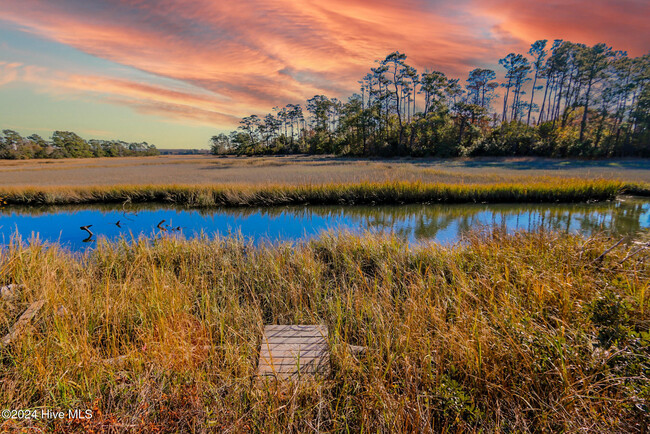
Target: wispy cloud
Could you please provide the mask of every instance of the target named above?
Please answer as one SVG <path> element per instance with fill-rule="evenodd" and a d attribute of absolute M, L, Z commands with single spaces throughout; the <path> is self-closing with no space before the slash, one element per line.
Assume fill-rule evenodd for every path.
<path fill-rule="evenodd" d="M 519 0 L 475 0 L 475 7 L 477 11 L 496 20 L 498 23 L 495 29 L 528 43 L 538 39 L 563 39 L 592 45 L 603 41 L 619 50 L 627 51 L 635 57 L 650 52 L 650 34 L 648 23 L 650 15 L 650 3 L 646 0 L 615 0 L 568 1 L 557 0 L 541 1 Z"/>
<path fill-rule="evenodd" d="M 353 91 L 359 78 L 373 65 L 373 61 L 394 50 L 405 51 L 416 66 L 442 70 L 453 76 L 466 76 L 468 70 L 476 66 L 495 65 L 497 59 L 514 50 L 526 51 L 528 44 L 539 38 L 564 38 L 591 43 L 602 40 L 637 55 L 648 50 L 650 42 L 644 19 L 649 15 L 647 2 L 635 0 L 551 2 L 488 0 L 429 1 L 423 0 L 390 1 L 386 0 L 246 0 L 239 1 L 185 0 L 146 1 L 142 0 L 4 0 L 0 5 L 0 17 L 25 31 L 75 48 L 83 52 L 187 85 L 195 91 L 107 76 L 80 75 L 70 70 L 20 75 L 20 65 L 0 64 L 0 84 L 20 79 L 61 92 L 102 94 L 105 101 L 130 106 L 141 112 L 175 118 L 230 126 L 243 114 L 268 111 L 275 105 L 297 102 L 321 93 L 340 97 Z"/>
<path fill-rule="evenodd" d="M 23 65 L 17 62 L 6 62 L 0 61 L 0 86 L 8 84 L 17 80 L 22 69 Z"/>

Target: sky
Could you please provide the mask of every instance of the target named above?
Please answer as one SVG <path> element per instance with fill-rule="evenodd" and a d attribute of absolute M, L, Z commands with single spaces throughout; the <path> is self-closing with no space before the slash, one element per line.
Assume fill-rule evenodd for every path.
<path fill-rule="evenodd" d="M 48 138 L 54 130 L 71 130 L 87 138 L 151 142 L 161 148 L 206 148 L 212 135 L 235 129 L 241 116 L 269 113 L 273 107 L 302 102 L 317 94 L 345 99 L 358 89 L 358 82 L 375 63 L 394 50 L 407 54 L 409 63 L 418 69 L 440 70 L 453 78 L 464 78 L 475 67 L 492 68 L 504 76 L 497 60 L 511 52 L 526 53 L 531 43 L 539 39 L 563 39 L 592 45 L 602 41 L 635 57 L 650 52 L 649 0 L 565 0 L 561 1 L 495 0 L 116 0 L 0 0 L 0 128 L 11 128 L 25 135 L 36 133 Z"/>

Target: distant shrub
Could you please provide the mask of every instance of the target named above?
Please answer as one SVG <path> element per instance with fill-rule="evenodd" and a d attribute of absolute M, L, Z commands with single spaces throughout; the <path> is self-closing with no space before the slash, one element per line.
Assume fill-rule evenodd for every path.
<path fill-rule="evenodd" d="M 66 131 L 54 131 L 51 141 L 47 141 L 35 134 L 24 138 L 18 133 L 12 130 L 5 129 L 0 136 L 0 159 L 69 158 L 113 157 L 124 156 L 143 156 L 160 155 L 156 147 L 145 142 L 137 143 L 130 143 L 114 140 L 91 140 L 87 141 L 75 133 Z"/>

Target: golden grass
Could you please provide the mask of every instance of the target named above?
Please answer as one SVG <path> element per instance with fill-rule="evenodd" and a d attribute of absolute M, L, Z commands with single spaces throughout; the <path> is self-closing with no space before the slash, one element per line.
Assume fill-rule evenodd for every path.
<path fill-rule="evenodd" d="M 197 184 L 231 184 L 238 185 L 352 183 L 401 181 L 431 183 L 460 183 L 539 182 L 549 177 L 559 178 L 605 179 L 629 182 L 650 182 L 650 164 L 645 160 L 617 160 L 605 161 L 551 160 L 532 158 L 455 159 L 446 160 L 426 159 L 399 159 L 383 160 L 349 159 L 319 156 L 238 157 L 220 158 L 209 156 L 159 156 L 155 157 L 139 157 L 91 159 L 0 161 L 0 186 L 76 186 L 130 184 L 136 185 Z"/>
<path fill-rule="evenodd" d="M 32 300 L 45 299 L 47 303 L 34 331 L 9 348 L 0 349 L 0 408 L 96 408 L 91 421 L 30 422 L 0 421 L 0 431 L 29 426 L 54 430 L 92 430 L 108 432 L 198 432 L 230 430 L 234 432 L 303 432 L 320 431 L 417 432 L 501 431 L 522 432 L 591 431 L 642 432 L 648 423 L 648 334 L 650 302 L 648 257 L 642 254 L 621 263 L 628 249 L 621 245 L 598 263 L 594 260 L 616 240 L 538 233 L 507 235 L 498 233 L 470 235 L 463 245 L 447 248 L 432 246 L 409 247 L 397 238 L 329 234 L 308 243 L 253 246 L 234 238 L 186 240 L 164 239 L 99 244 L 95 251 L 80 257 L 54 246 L 11 244 L 0 257 L 1 283 L 24 283 L 28 288 L 15 303 L 0 302 L 0 334 Z M 277 388 L 254 381 L 258 345 L 263 324 L 324 323 L 329 327 L 332 347 L 332 376 L 298 388 Z M 367 346 L 363 356 L 352 355 L 343 343 Z"/>
<path fill-rule="evenodd" d="M 186 205 L 192 207 L 237 206 L 254 206 L 344 204 L 454 203 L 543 202 L 571 202 L 613 199 L 616 195 L 634 189 L 635 194 L 648 194 L 650 190 L 646 185 L 626 184 L 616 181 L 594 181 L 574 179 L 560 180 L 551 178 L 542 182 L 475 184 L 428 184 L 417 182 L 386 182 L 382 183 L 281 185 L 253 186 L 245 185 L 210 186 L 164 185 L 129 185 L 74 187 L 7 187 L 0 189 L 0 196 L 10 205 L 51 205 L 74 204 L 156 202 Z"/>

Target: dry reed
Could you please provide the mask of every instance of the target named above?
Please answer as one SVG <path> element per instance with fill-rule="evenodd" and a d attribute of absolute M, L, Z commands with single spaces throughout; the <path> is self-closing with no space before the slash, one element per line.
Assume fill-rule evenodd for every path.
<path fill-rule="evenodd" d="M 593 261 L 616 241 L 603 237 L 584 238 L 543 232 L 510 234 L 496 232 L 473 234 L 456 247 L 409 246 L 397 238 L 370 235 L 326 234 L 311 242 L 255 246 L 239 238 L 141 240 L 137 242 L 100 243 L 95 251 L 79 257 L 54 246 L 13 242 L 0 256 L 1 283 L 24 283 L 28 289 L 15 302 L 0 301 L 0 333 L 5 332 L 24 307 L 34 300 L 45 299 L 46 305 L 34 331 L 0 352 L 1 409 L 96 408 L 90 421 L 0 421 L 0 430 L 31 427 L 61 431 L 148 432 L 230 431 L 234 432 L 325 431 L 418 432 L 499 431 L 517 432 L 586 431 L 643 432 L 648 423 L 649 370 L 648 329 L 650 322 L 649 264 L 643 253 L 623 262 L 627 250 L 622 244 L 599 261 Z M 324 323 L 329 327 L 332 347 L 332 376 L 298 388 L 273 388 L 254 382 L 258 342 L 263 324 Z M 368 347 L 363 356 L 352 355 L 343 343 Z"/>

